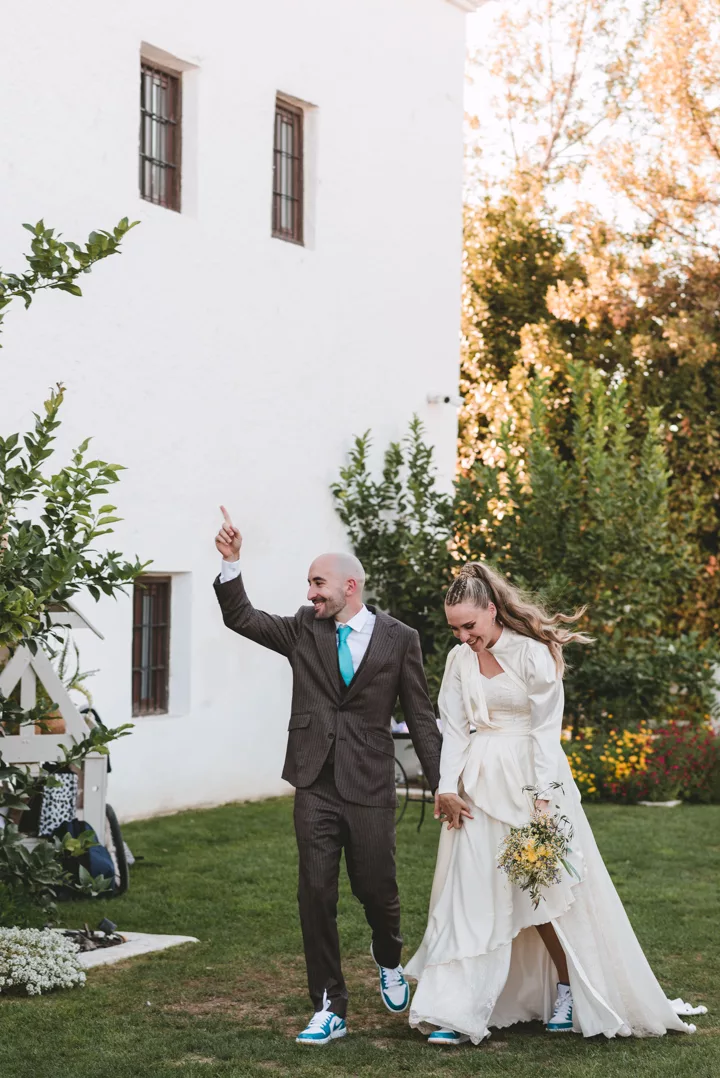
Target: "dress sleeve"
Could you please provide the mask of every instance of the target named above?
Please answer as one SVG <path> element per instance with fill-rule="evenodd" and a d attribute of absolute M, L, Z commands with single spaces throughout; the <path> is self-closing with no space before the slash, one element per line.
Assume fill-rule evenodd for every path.
<path fill-rule="evenodd" d="M 539 642 L 533 642 L 528 649 L 526 663 L 527 684 L 531 711 L 531 734 L 534 744 L 535 779 L 538 791 L 538 799 L 551 799 L 553 795 L 551 783 L 559 781 L 557 770 L 558 750 L 561 740 L 564 700 L 563 682 L 556 669 L 554 660 L 547 646 Z"/>
<path fill-rule="evenodd" d="M 457 660 L 458 652 L 455 648 L 448 657 L 439 696 L 438 703 L 442 725 L 443 740 L 440 761 L 440 779 L 437 792 L 457 794 L 459 781 L 466 763 L 470 746 L 470 726 L 463 700 L 460 665 Z"/>

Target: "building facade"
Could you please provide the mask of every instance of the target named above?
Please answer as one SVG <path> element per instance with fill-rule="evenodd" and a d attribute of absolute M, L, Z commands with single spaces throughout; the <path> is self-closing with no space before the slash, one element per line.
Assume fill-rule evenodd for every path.
<path fill-rule="evenodd" d="M 123 818 L 285 792 L 281 776 L 291 676 L 285 661 L 225 631 L 211 586 L 219 563 L 213 542 L 223 501 L 245 535 L 244 572 L 254 602 L 276 612 L 292 612 L 305 600 L 307 567 L 316 553 L 348 546 L 328 493 L 355 435 L 371 427 L 378 455 L 418 413 L 436 447 L 440 474 L 449 483 L 455 463 L 455 406 L 427 400 L 456 393 L 460 302 L 464 12 L 479 6 L 472 0 L 211 0 L 201 4 L 130 0 L 122 5 L 40 1 L 4 12 L 0 67 L 6 119 L 0 156 L 0 264 L 17 271 L 28 235 L 20 224 L 41 218 L 75 241 L 126 216 L 141 223 L 126 239 L 122 256 L 103 263 L 83 283 L 83 300 L 52 292 L 38 297 L 28 313 L 12 309 L 5 322 L 0 420 L 3 433 L 27 428 L 51 384 L 62 381 L 68 389 L 58 446 L 60 457 L 90 434 L 95 455 L 128 467 L 113 496 L 122 516 L 112 547 L 153 561 L 145 590 L 115 602 L 78 601 L 105 638 L 82 634 L 82 666 L 99 669 L 91 684 L 97 709 L 108 724 L 135 721 L 135 733 L 114 747 L 110 799 Z"/>

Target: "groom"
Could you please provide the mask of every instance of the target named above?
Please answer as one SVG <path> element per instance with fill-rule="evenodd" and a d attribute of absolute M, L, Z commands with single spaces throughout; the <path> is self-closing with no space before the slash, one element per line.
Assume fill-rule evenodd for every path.
<path fill-rule="evenodd" d="M 346 1034 L 347 989 L 342 975 L 336 917 L 340 858 L 343 849 L 352 890 L 363 905 L 372 933 L 372 956 L 378 966 L 382 999 L 392 1013 L 406 1010 L 410 992 L 401 967 L 400 907 L 395 871 L 395 812 L 394 747 L 389 725 L 398 697 L 423 769 L 432 790 L 438 786 L 441 739 L 427 689 L 417 631 L 363 603 L 364 570 L 355 556 L 329 553 L 316 559 L 309 569 L 309 603 L 287 618 L 256 610 L 247 596 L 240 572 L 241 535 L 222 506 L 224 521 L 214 542 L 224 561 L 215 588 L 225 624 L 239 634 L 287 657 L 293 670 L 293 693 L 284 778 L 296 787 L 294 817 L 299 856 L 299 905 L 310 996 L 316 1011 L 297 1043 L 323 1045 Z"/>

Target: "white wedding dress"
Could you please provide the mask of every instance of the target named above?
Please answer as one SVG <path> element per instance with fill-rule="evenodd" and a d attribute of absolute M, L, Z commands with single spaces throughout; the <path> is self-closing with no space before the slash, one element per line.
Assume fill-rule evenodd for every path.
<path fill-rule="evenodd" d="M 404 972 L 419 982 L 410 1009 L 410 1024 L 427 1033 L 440 1026 L 469 1036 L 475 1044 L 487 1037 L 490 1029 L 531 1020 L 549 1021 L 556 995 L 557 973 L 534 925 L 552 922 L 567 957 L 572 994 L 574 1030 L 587 1036 L 661 1035 L 670 1030 L 695 1031 L 677 1015 L 706 1012 L 666 998 L 642 951 L 596 845 L 560 742 L 564 695 L 547 646 L 505 629 L 491 650 L 504 672 L 489 679 L 481 674 L 476 655 L 467 644 L 454 648 L 448 658 L 439 701 L 443 727 L 440 792 L 461 792 L 473 816 L 458 830 L 442 828 L 426 934 Z M 522 788 L 532 784 L 569 818 L 575 828 L 569 858 L 581 881 L 564 871 L 561 881 L 546 890 L 536 910 L 527 893 L 512 885 L 497 865 L 498 847 L 510 828 L 528 823 L 533 797 Z"/>

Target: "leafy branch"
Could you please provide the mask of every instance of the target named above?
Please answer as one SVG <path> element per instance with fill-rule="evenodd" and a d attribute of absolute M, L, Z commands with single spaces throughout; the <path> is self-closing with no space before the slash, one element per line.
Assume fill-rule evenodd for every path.
<path fill-rule="evenodd" d="M 20 274 L 0 272 L 0 322 L 3 316 L 1 312 L 14 300 L 20 299 L 27 310 L 36 292 L 49 289 L 60 290 L 76 296 L 83 295 L 77 279 L 83 274 L 89 273 L 99 261 L 117 253 L 124 236 L 140 222 L 130 223 L 126 216 L 111 232 L 101 230 L 91 232 L 87 242 L 83 247 L 72 241 L 62 241 L 53 228 L 46 228 L 43 219 L 34 225 L 26 224 L 22 226 L 32 234 L 31 251 L 25 257 L 30 267 L 29 271 Z"/>

